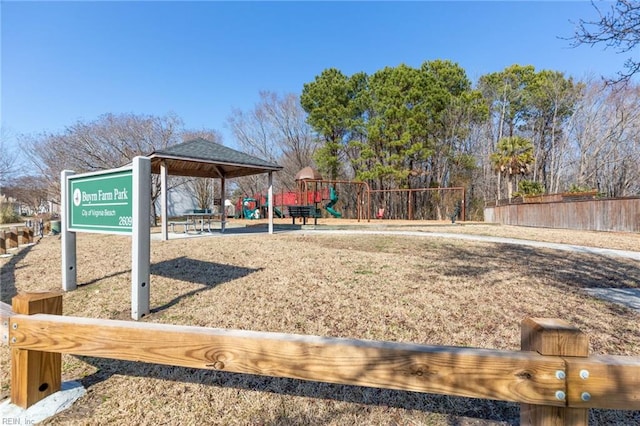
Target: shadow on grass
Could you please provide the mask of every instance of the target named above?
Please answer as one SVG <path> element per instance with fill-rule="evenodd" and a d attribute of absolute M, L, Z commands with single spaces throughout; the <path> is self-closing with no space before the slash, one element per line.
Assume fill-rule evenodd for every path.
<path fill-rule="evenodd" d="M 131 268 L 120 271 L 111 273 L 112 274 L 107 274 L 97 278 L 95 278 L 89 281 L 77 284 L 78 287 L 82 287 L 87 286 L 98 283 L 103 280 L 125 274 L 131 273 Z"/>
<path fill-rule="evenodd" d="M 226 229 L 224 235 L 247 234 L 268 234 L 268 224 L 249 224 L 244 227 L 231 227 Z M 296 231 L 302 229 L 302 223 L 298 224 L 274 224 L 273 228 L 274 232 L 283 233 L 289 231 Z"/>
<path fill-rule="evenodd" d="M 12 301 L 12 298 L 18 294 L 15 277 L 15 271 L 18 265 L 27 255 L 35 245 L 31 243 L 31 245 L 20 247 L 16 254 L 11 257 L 9 261 L 0 267 L 0 301 L 11 305 Z"/>
<path fill-rule="evenodd" d="M 458 267 L 454 261 L 450 267 L 445 269 L 444 274 L 451 276 L 477 277 L 489 274 L 496 275 L 497 270 L 496 263 L 505 270 L 511 267 L 525 269 L 528 275 L 537 278 L 552 278 L 545 281 L 566 290 L 574 290 L 588 288 L 640 288 L 640 269 L 636 260 L 591 254 L 543 249 L 517 245 L 501 244 L 492 249 L 468 249 L 456 246 L 450 246 L 440 247 L 441 255 L 455 259 L 462 259 L 470 265 L 463 269 Z"/>
<path fill-rule="evenodd" d="M 177 258 L 153 264 L 150 270 L 151 274 L 167 278 L 201 285 L 202 287 L 183 294 L 167 303 L 161 306 L 153 308 L 150 312 L 155 313 L 167 309 L 175 305 L 184 299 L 192 296 L 203 291 L 209 290 L 221 284 L 242 278 L 263 269 L 261 268 L 256 269 L 203 261 L 182 256 Z"/>
<path fill-rule="evenodd" d="M 350 251 L 375 252 L 383 252 L 397 256 L 400 262 L 403 256 L 417 256 L 423 258 L 425 267 L 435 268 L 444 276 L 469 279 L 482 278 L 495 279 L 498 283 L 502 272 L 520 271 L 528 277 L 543 279 L 550 284 L 560 286 L 564 289 L 605 288 L 640 288 L 640 268 L 637 260 L 573 251 L 565 251 L 521 245 L 483 242 L 463 242 L 437 237 L 420 238 L 411 239 L 412 249 L 406 250 L 406 242 L 398 245 L 391 243 L 375 245 L 371 243 L 371 239 L 353 239 L 323 241 L 319 239 L 315 244 L 330 249 L 344 248 Z"/>
<path fill-rule="evenodd" d="M 255 391 L 282 395 L 331 400 L 361 405 L 353 408 L 352 415 L 363 414 L 363 406 L 390 407 L 446 415 L 448 425 L 466 424 L 460 418 L 465 417 L 508 425 L 519 425 L 519 404 L 509 402 L 413 392 L 316 382 L 284 378 L 277 378 L 246 374 L 157 365 L 138 362 L 122 361 L 88 357 L 77 357 L 83 361 L 95 367 L 98 371 L 80 380 L 87 389 L 116 375 L 125 375 L 133 377 L 146 377 L 178 383 L 190 383 L 214 387 L 235 389 L 239 391 Z M 311 419 L 305 416 L 305 409 L 291 411 L 274 423 L 263 424 L 311 424 L 327 424 L 334 420 L 335 416 L 345 410 L 332 406 L 324 419 L 315 416 Z M 178 405 L 180 401 L 172 401 Z"/>

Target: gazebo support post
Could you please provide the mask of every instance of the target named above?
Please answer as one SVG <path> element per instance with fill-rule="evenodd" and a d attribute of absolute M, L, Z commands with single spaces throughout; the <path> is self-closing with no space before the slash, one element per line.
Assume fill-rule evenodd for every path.
<path fill-rule="evenodd" d="M 221 223 L 221 233 L 225 233 L 226 223 L 226 208 L 225 204 L 226 196 L 226 190 L 225 179 L 223 175 L 221 178 L 221 202 L 222 206 Z"/>
<path fill-rule="evenodd" d="M 273 172 L 268 172 L 268 201 L 269 199 L 268 208 L 268 233 L 273 235 L 273 206 L 274 202 L 273 193 Z"/>
<path fill-rule="evenodd" d="M 160 164 L 161 193 L 161 216 L 162 220 L 161 233 L 161 238 L 164 242 L 168 240 L 168 205 L 167 184 L 167 180 L 168 172 L 165 159 Z"/>

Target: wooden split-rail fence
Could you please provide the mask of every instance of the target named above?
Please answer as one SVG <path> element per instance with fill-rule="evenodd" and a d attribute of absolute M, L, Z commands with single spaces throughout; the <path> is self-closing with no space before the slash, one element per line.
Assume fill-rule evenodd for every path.
<path fill-rule="evenodd" d="M 33 242 L 34 232 L 32 228 L 25 226 L 13 226 L 6 229 L 0 229 L 0 255 L 6 254 L 8 250 L 19 247 L 21 245 L 29 244 Z"/>
<path fill-rule="evenodd" d="M 25 409 L 61 388 L 61 353 L 158 364 L 361 386 L 517 402 L 521 404 L 521 423 L 535 425 L 584 425 L 588 423 L 588 409 L 593 408 L 640 410 L 640 357 L 588 355 L 588 335 L 564 321 L 555 319 L 526 318 L 521 327 L 521 350 L 517 351 L 437 346 L 223 329 L 62 316 L 62 295 L 51 293 L 27 293 L 13 297 L 12 306 L 0 304 L 3 326 L 3 339 L 11 348 L 11 402 Z"/>

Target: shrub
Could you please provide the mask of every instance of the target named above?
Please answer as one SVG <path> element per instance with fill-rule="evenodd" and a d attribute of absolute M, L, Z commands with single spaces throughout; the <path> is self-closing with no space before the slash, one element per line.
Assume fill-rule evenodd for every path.
<path fill-rule="evenodd" d="M 519 182 L 518 187 L 519 191 L 513 194 L 514 197 L 525 196 L 532 196 L 544 194 L 545 190 L 543 185 L 539 182 L 527 180 L 523 180 Z"/>
<path fill-rule="evenodd" d="M 575 184 L 571 184 L 571 185 L 568 192 L 571 193 L 579 193 L 594 192 L 595 190 L 587 186 L 584 186 Z"/>
<path fill-rule="evenodd" d="M 13 223 L 21 221 L 20 217 L 13 208 L 13 205 L 10 203 L 0 203 L 0 223 L 4 224 L 9 223 Z"/>

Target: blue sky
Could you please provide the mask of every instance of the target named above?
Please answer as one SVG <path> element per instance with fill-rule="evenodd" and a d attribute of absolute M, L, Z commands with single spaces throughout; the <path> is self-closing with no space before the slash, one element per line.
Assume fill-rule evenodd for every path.
<path fill-rule="evenodd" d="M 559 38 L 571 36 L 577 20 L 597 17 L 589 1 L 554 2 L 456 2 L 29 2 L 1 1 L 1 124 L 10 146 L 20 135 L 60 131 L 79 120 L 90 121 L 105 113 L 129 113 L 159 115 L 174 112 L 184 120 L 187 129 L 216 129 L 223 134 L 225 144 L 235 145 L 224 123 L 234 108 L 248 110 L 256 104 L 259 90 L 300 94 L 304 83 L 312 81 L 322 70 L 333 66 L 348 75 L 361 71 L 369 73 L 402 63 L 417 67 L 426 60 L 449 59 L 461 65 L 474 83 L 483 74 L 500 71 L 511 64 L 534 65 L 537 70 L 554 69 L 579 79 L 591 75 L 613 76 L 623 65 L 627 54 L 618 55 L 602 46 L 570 48 L 570 42 Z"/>

